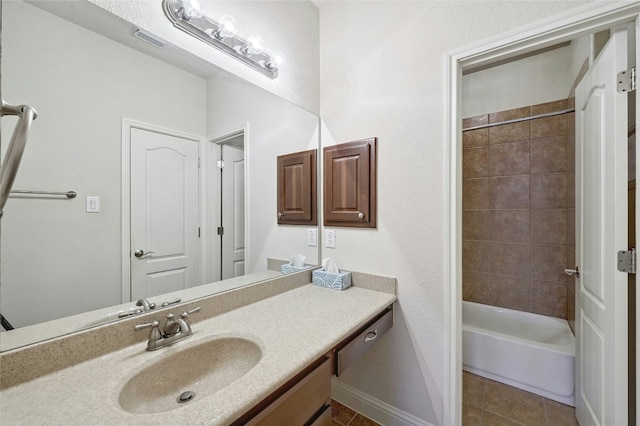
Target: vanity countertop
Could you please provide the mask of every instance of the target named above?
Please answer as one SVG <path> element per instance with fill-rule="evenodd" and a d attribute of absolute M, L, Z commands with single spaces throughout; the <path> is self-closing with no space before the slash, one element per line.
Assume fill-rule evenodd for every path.
<path fill-rule="evenodd" d="M 396 300 L 396 295 L 355 287 L 340 291 L 319 287 L 309 284 L 193 324 L 194 335 L 170 347 L 151 352 L 145 350 L 146 341 L 0 391 L 0 420 L 3 425 L 22 424 L 92 424 L 129 425 L 188 424 L 227 425 L 239 417 Z M 253 336 L 262 348 L 263 356 L 259 363 L 241 378 L 219 391 L 205 398 L 196 399 L 181 407 L 155 414 L 132 414 L 121 408 L 118 401 L 119 392 L 129 378 L 161 357 L 210 334 L 234 336 Z"/>

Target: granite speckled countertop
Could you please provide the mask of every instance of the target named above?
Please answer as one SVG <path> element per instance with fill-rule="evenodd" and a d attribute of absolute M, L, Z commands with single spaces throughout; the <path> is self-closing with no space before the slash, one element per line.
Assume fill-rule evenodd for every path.
<path fill-rule="evenodd" d="M 341 292 L 308 284 L 198 322 L 193 325 L 194 335 L 170 347 L 151 352 L 145 350 L 146 342 L 141 342 L 107 354 L 5 389 L 0 392 L 0 422 L 4 425 L 73 424 L 148 425 L 169 424 L 228 425 L 368 321 L 397 299 L 393 294 L 356 287 Z M 158 359 L 204 340 L 211 335 L 221 335 L 247 337 L 256 341 L 262 349 L 263 357 L 255 367 L 230 385 L 209 396 L 194 400 L 173 410 L 150 414 L 133 414 L 123 410 L 118 401 L 119 392 L 129 378 Z"/>

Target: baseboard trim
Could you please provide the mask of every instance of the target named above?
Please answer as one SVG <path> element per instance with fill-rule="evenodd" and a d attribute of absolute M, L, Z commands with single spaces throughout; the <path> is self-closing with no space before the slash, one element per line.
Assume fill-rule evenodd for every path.
<path fill-rule="evenodd" d="M 426 421 L 418 418 L 378 399 L 368 395 L 353 387 L 336 380 L 332 380 L 331 395 L 333 399 L 367 417 L 385 426 L 436 426 Z"/>

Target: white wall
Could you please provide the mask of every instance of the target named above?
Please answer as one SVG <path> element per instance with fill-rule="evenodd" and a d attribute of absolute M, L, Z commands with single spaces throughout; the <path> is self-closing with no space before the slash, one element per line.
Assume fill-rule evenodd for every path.
<path fill-rule="evenodd" d="M 337 249 L 324 249 L 323 256 L 335 257 L 339 266 L 349 269 L 398 276 L 399 308 L 394 327 L 364 358 L 341 377 L 340 381 L 419 419 L 435 424 L 443 423 L 444 355 L 444 292 L 443 247 L 446 230 L 442 228 L 447 194 L 443 193 L 444 166 L 445 52 L 580 5 L 576 2 L 500 2 L 486 1 L 448 2 L 353 2 L 320 2 L 320 45 L 322 141 L 323 146 L 374 136 L 378 136 L 378 229 L 372 230 L 338 228 L 336 234 Z"/>
<path fill-rule="evenodd" d="M 309 264 L 319 264 L 318 248 L 307 246 L 307 226 L 290 226 L 277 224 L 276 156 L 318 148 L 318 139 L 319 121 L 318 117 L 307 111 L 259 88 L 244 84 L 238 84 L 238 79 L 219 76 L 208 80 L 207 89 L 207 136 L 219 137 L 239 129 L 249 127 L 245 140 L 245 159 L 248 176 L 246 183 L 247 198 L 250 204 L 245 207 L 252 212 L 248 219 L 248 256 L 249 262 L 245 267 L 246 273 L 260 271 L 266 268 L 267 257 L 287 259 L 296 254 L 304 254 Z M 221 98 L 227 101 L 221 102 Z"/>
<path fill-rule="evenodd" d="M 238 35 L 245 38 L 254 33 L 258 34 L 264 39 L 266 48 L 281 52 L 286 58 L 286 64 L 280 69 L 278 79 L 272 80 L 260 74 L 228 55 L 175 28 L 165 16 L 162 9 L 161 0 L 135 0 L 131 1 L 111 0 L 86 0 L 113 13 L 171 43 L 209 62 L 313 112 L 318 114 L 320 105 L 319 96 L 318 12 L 315 6 L 308 1 L 218 1 L 204 0 L 207 15 L 217 20 L 223 15 L 228 14 L 234 17 L 238 24 L 239 31 Z"/>
<path fill-rule="evenodd" d="M 569 90 L 575 77 L 571 78 L 569 71 L 571 63 L 571 46 L 565 46 L 560 48 L 487 69 L 464 75 L 462 81 L 462 113 L 464 118 L 563 99 L 568 98 Z"/>
<path fill-rule="evenodd" d="M 206 81 L 79 27 L 23 2 L 5 1 L 3 5 L 2 74 L 2 96 L 6 101 L 37 106 L 38 114 L 13 188 L 56 191 L 74 190 L 79 194 L 75 200 L 9 199 L 2 221 L 2 312 L 16 327 L 121 303 L 121 246 L 120 229 L 121 207 L 121 119 L 125 117 L 197 134 L 205 134 Z M 2 147 L 6 149 L 15 125 L 15 118 L 4 117 L 2 121 Z M 86 214 L 87 195 L 101 196 L 101 213 Z M 167 86 L 167 81 L 181 89 L 176 91 Z"/>

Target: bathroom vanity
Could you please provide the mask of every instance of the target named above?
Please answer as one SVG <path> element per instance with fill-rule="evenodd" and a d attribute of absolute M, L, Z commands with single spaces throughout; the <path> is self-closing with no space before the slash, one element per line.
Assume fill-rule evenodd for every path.
<path fill-rule="evenodd" d="M 198 424 L 224 425 L 237 424 L 330 424 L 329 409 L 331 377 L 338 374 L 379 338 L 392 325 L 395 296 L 395 279 L 354 273 L 352 287 L 343 292 L 311 285 L 310 271 L 275 279 L 171 308 L 1 354 L 0 413 L 2 424 L 69 424 L 78 422 L 115 425 Z M 145 351 L 148 331 L 134 332 L 134 325 L 155 320 L 162 321 L 164 315 L 190 310 L 201 305 L 201 311 L 191 315 L 193 335 L 173 345 L 154 351 Z M 70 364 L 50 372 L 50 364 L 62 366 L 58 357 L 77 359 Z M 101 352 L 88 347 L 89 342 L 112 348 Z M 85 360 L 78 360 L 78 353 L 86 353 Z M 28 371 L 41 372 L 30 377 Z M 118 344 L 119 338 L 127 345 Z"/>

